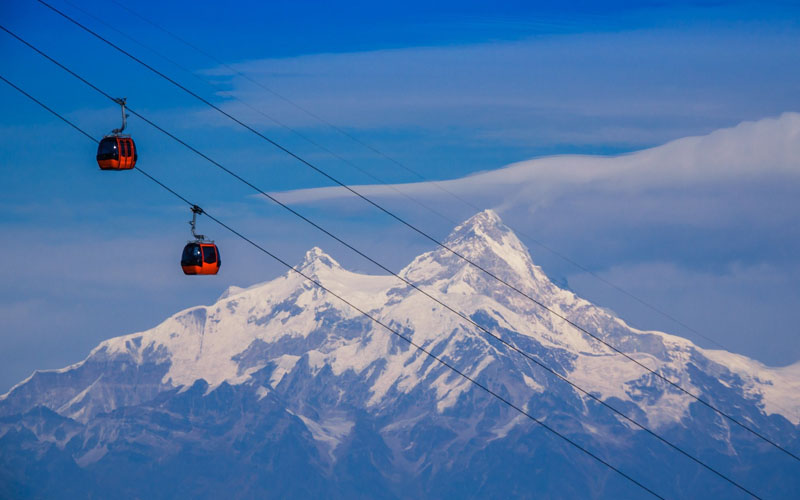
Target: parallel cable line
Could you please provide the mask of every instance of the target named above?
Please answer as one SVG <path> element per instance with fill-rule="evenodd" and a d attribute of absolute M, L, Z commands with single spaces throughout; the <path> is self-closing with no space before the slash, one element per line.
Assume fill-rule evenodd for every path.
<path fill-rule="evenodd" d="M 340 127 L 308 109 L 298 104 L 285 96 L 217 58 L 188 41 L 172 33 L 158 24 L 137 13 L 127 6 L 115 0 L 111 0 L 113 3 L 160 30 L 240 77 L 259 87 L 307 115 L 331 128 L 345 137 L 385 159 L 422 180 L 428 180 L 418 172 L 414 170 L 346 131 L 344 128 Z M 441 191 L 479 211 L 475 206 L 442 186 L 436 181 L 429 181 Z M 454 223 L 451 219 L 449 222 Z"/>
<path fill-rule="evenodd" d="M 233 121 L 282 151 L 345 189 L 392 218 L 489 276 L 501 283 L 580 331 L 606 346 L 614 352 L 621 355 L 638 366 L 742 428 L 800 462 L 800 457 L 743 423 L 706 400 L 679 385 L 598 336 L 579 325 L 485 268 L 474 262 L 414 225 L 347 185 L 267 136 L 258 131 L 148 64 L 54 7 L 43 0 L 36 0 L 82 29 L 185 92 Z M 5 28 L 0 27 L 20 40 L 23 40 Z"/>
<path fill-rule="evenodd" d="M 412 340 L 373 315 L 362 309 L 279 257 L 212 215 L 204 209 L 203 213 L 213 221 L 244 241 L 272 258 L 293 272 L 299 275 L 391 333 L 444 366 L 509 407 L 538 424 L 576 448 L 620 475 L 656 498 L 665 499 L 643 484 L 566 436 L 488 387 Z M 1 79 L 15 89 L 96 143 L 100 142 L 95 138 L 46 105 L 0 75 Z M 195 204 L 137 166 L 135 169 L 179 199 L 190 206 L 196 206 Z"/>
<path fill-rule="evenodd" d="M 129 107 L 128 111 L 199 156 L 251 188 L 255 191 L 362 257 L 459 317 L 525 358 L 606 408 L 713 473 L 748 494 L 757 498 L 756 495 L 735 481 L 703 462 L 686 451 L 658 434 L 570 380 L 545 364 L 535 357 L 517 347 L 513 342 L 509 342 L 481 325 L 465 314 L 457 310 L 412 282 L 404 278 L 386 266 L 300 213 L 189 144 Z M 111 101 L 116 102 L 112 96 L 60 63 L 43 55 Z"/>
<path fill-rule="evenodd" d="M 271 88 L 212 55 L 195 45 L 116 0 L 110 1 L 136 17 L 157 28 L 198 53 L 242 78 L 266 91 L 347 138 L 416 176 L 420 180 L 430 184 L 475 211 L 483 210 L 470 201 L 459 196 L 442 186 L 440 181 L 430 180 L 418 171 L 408 166 L 371 145 L 362 141 L 343 128 L 318 115 Z M 634 300 L 685 329 L 723 349 L 730 350 L 716 340 L 698 331 L 676 317 L 601 276 L 573 259 L 524 232 L 517 230 L 526 239 L 601 282 Z M 454 225 L 457 223 L 433 208 L 398 190 L 395 186 L 382 180 L 363 170 L 349 161 L 308 139 L 311 143 L 369 176 L 380 183 L 392 189 Z M 285 126 L 268 115 L 234 96 L 230 96 L 254 111 L 261 114 L 279 125 L 292 131 L 304 138 L 303 134 Z M 149 47 L 150 50 L 181 68 L 178 64 Z M 111 28 L 128 38 L 133 39 L 116 28 Z M 67 0 L 63 0 L 82 11 L 84 11 Z M 188 70 L 184 69 L 195 77 L 200 78 Z"/>
<path fill-rule="evenodd" d="M 756 494 L 697 458 L 677 445 L 673 443 L 639 422 L 572 381 L 529 353 L 521 349 L 514 343 L 506 340 L 499 335 L 491 331 L 471 318 L 397 273 L 341 238 L 247 180 L 134 110 L 130 106 L 126 106 L 127 111 L 204 159 L 248 186 L 274 203 L 315 228 L 381 269 L 478 329 L 562 381 L 568 384 L 578 391 L 691 460 L 746 493 L 754 497 L 759 498 Z M 90 84 L 92 88 L 111 101 L 115 102 L 111 95 Z M 80 77 L 81 81 L 89 82 Z"/>
<path fill-rule="evenodd" d="M 224 95 L 232 99 L 298 137 L 320 150 L 365 175 L 376 182 L 383 185 L 428 211 L 436 215 L 454 226 L 458 223 L 429 205 L 409 195 L 394 185 L 384 180 L 316 141 L 307 135 L 249 103 L 230 93 Z M 137 40 L 116 27 L 101 19 L 68 0 L 62 0 L 66 3 L 87 16 L 92 18 L 136 44 L 146 49 L 167 61 L 174 66 L 201 82 L 212 87 L 218 86 L 202 78 L 192 71 L 170 58 L 162 54 L 157 50 Z M 127 10 L 126 6 L 119 5 Z"/>

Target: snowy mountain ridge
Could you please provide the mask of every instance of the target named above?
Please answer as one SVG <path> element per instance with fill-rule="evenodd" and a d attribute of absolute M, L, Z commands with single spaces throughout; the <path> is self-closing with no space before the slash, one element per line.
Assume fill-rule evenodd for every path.
<path fill-rule="evenodd" d="M 160 382 L 166 387 L 188 387 L 201 378 L 210 384 L 209 391 L 223 383 L 242 384 L 270 363 L 278 365 L 270 381 L 276 386 L 304 353 L 315 370 L 328 365 L 337 376 L 348 370 L 361 376 L 381 358 L 388 362 L 370 387 L 369 405 L 378 405 L 392 386 L 405 393 L 424 380 L 429 361 L 412 349 L 397 353 L 390 333 L 290 270 L 285 276 L 246 289 L 230 288 L 212 306 L 200 306 L 181 311 L 151 330 L 103 341 L 87 357 L 126 357 L 139 366 L 145 362 L 170 365 Z M 572 319 L 627 352 L 644 364 L 660 371 L 697 395 L 702 392 L 689 378 L 686 367 L 693 355 L 702 357 L 715 377 L 739 376 L 746 394 L 768 414 L 780 414 L 796 425 L 800 422 L 800 364 L 776 369 L 732 353 L 702 349 L 682 338 L 658 332 L 636 330 L 605 311 L 554 285 L 532 261 L 526 248 L 494 212 L 486 210 L 456 228 L 445 245 L 524 291 L 556 312 Z M 640 382 L 648 377 L 643 370 L 445 250 L 439 249 L 419 256 L 398 274 L 472 317 L 479 311 L 490 311 L 498 327 L 534 339 L 548 349 L 563 351 L 571 360 L 565 364 L 567 377 L 603 398 L 636 399 Z M 449 358 L 458 359 L 458 343 L 471 342 L 482 346 L 484 357 L 467 361 L 471 375 L 477 375 L 499 356 L 517 356 L 497 350 L 480 331 L 392 276 L 363 275 L 347 271 L 319 248 L 310 249 L 298 269 L 395 328 L 413 332 L 414 341 Z M 305 352 L 285 353 L 250 364 L 242 364 L 242 354 L 257 341 L 269 344 L 290 339 L 304 339 L 324 325 L 331 314 L 339 320 L 359 323 L 366 334 L 356 337 L 331 337 Z M 686 414 L 692 398 L 666 394 L 656 400 L 640 402 L 653 426 L 678 421 Z M 461 393 L 470 389 L 465 381 L 448 375 L 434 380 L 440 411 L 452 405 Z M 85 409 L 80 403 L 94 388 L 90 385 L 58 408 L 58 412 L 77 419 Z M 546 387 L 535 380 L 543 374 L 523 373 L 526 386 L 540 392 Z M 0 398 L 8 399 L 25 381 Z M 75 370 L 81 362 L 57 372 Z"/>
<path fill-rule="evenodd" d="M 543 491 L 546 496 L 564 496 L 563 474 L 579 474 L 569 486 L 572 496 L 630 497 L 630 485 L 546 432 L 335 297 L 292 271 L 275 279 L 246 288 L 229 287 L 214 304 L 183 309 L 152 329 L 103 341 L 82 362 L 57 370 L 37 371 L 0 398 L 0 497 L 15 493 L 3 490 L 3 483 L 23 476 L 56 492 L 42 495 L 68 498 L 61 485 L 72 484 L 72 496 L 107 495 L 124 489 L 131 496 L 157 496 L 197 487 L 198 475 L 186 463 L 208 466 L 199 497 L 223 494 L 231 476 L 258 492 L 244 497 L 294 495 L 292 475 L 303 470 L 317 496 L 336 489 L 344 497 L 361 496 L 410 498 L 427 495 L 445 483 L 441 496 L 514 495 L 522 491 Z M 793 498 L 800 488 L 782 454 L 554 315 L 442 248 L 419 255 L 398 274 L 615 408 L 698 455 L 710 456 L 733 472 L 757 479 L 776 474 L 775 497 Z M 644 455 L 661 464 L 670 496 L 730 495 L 729 485 L 697 481 L 696 463 L 666 459 L 659 443 L 500 342 L 393 276 L 366 275 L 348 271 L 319 248 L 312 248 L 298 269 L 451 365 L 591 449 L 607 450 L 615 463 L 646 477 L 652 472 Z M 698 347 L 682 337 L 632 328 L 612 313 L 554 285 L 532 261 L 527 249 L 494 212 L 484 210 L 456 228 L 444 244 L 637 360 L 792 450 L 800 445 L 800 364 L 774 369 L 740 355 Z M 105 483 L 128 468 L 139 476 Z M 1 464 L 39 464 L 43 469 L 19 469 Z M 404 474 L 417 478 L 418 485 L 409 490 Z M 215 470 L 229 470 L 229 475 L 214 480 Z M 146 489 L 159 476 L 161 489 Z M 503 481 L 512 462 L 517 472 Z"/>

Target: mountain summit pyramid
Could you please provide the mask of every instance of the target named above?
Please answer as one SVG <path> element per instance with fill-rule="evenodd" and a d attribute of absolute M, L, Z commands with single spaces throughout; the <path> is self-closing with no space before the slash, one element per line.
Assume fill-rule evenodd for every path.
<path fill-rule="evenodd" d="M 246 288 L 230 287 L 215 304 L 182 310 L 150 330 L 103 341 L 83 361 L 59 370 L 38 371 L 0 397 L 0 497 L 43 496 L 58 498 L 95 496 L 215 498 L 222 495 L 250 498 L 301 496 L 403 498 L 469 496 L 633 497 L 642 491 L 490 396 L 293 271 L 273 280 Z M 797 498 L 800 482 L 791 459 L 719 416 L 447 250 L 438 248 L 417 257 L 398 274 L 628 415 L 767 496 Z M 352 273 L 318 248 L 312 248 L 298 269 L 471 377 L 666 496 L 737 496 L 740 492 L 642 432 L 395 277 Z M 800 364 L 777 369 L 729 352 L 701 349 L 685 339 L 664 333 L 634 329 L 611 313 L 554 285 L 533 262 L 525 246 L 494 212 L 487 209 L 457 227 L 444 245 L 715 405 L 791 450 L 800 451 Z"/>

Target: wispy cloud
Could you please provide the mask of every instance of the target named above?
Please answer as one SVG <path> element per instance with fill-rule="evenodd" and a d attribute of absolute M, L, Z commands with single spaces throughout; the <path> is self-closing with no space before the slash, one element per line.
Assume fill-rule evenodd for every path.
<path fill-rule="evenodd" d="M 576 155 L 556 156 L 524 161 L 499 169 L 446 181 L 391 185 L 361 185 L 356 190 L 371 196 L 396 197 L 403 193 L 421 198 L 440 198 L 443 189 L 467 197 L 488 201 L 497 209 L 524 206 L 531 213 L 545 201 L 553 201 L 560 196 L 574 196 L 578 189 L 589 190 L 594 193 L 603 192 L 613 195 L 641 192 L 648 189 L 673 187 L 698 188 L 709 183 L 762 179 L 778 176 L 800 177 L 800 113 L 785 113 L 779 117 L 744 123 L 732 128 L 719 130 L 704 136 L 683 138 L 661 146 L 629 154 L 614 156 L 586 156 Z M 331 187 L 290 191 L 279 194 L 283 200 L 293 203 L 306 203 L 355 196 L 343 188 Z"/>
<path fill-rule="evenodd" d="M 251 61 L 237 65 L 236 69 L 264 83 L 338 125 L 351 128 L 410 128 L 438 131 L 453 129 L 476 139 L 495 138 L 529 145 L 533 143 L 650 145 L 678 137 L 704 132 L 732 123 L 800 108 L 800 101 L 792 90 L 800 78 L 800 54 L 790 48 L 800 42 L 790 33 L 767 33 L 755 26 L 749 31 L 721 31 L 713 32 L 658 30 L 548 36 L 512 42 L 384 50 Z M 317 127 L 320 123 L 250 82 L 235 75 L 228 75 L 235 95 L 294 127 Z M 256 124 L 275 126 L 272 122 L 233 101 L 228 109 Z M 229 73 L 225 68 L 212 70 L 216 75 Z"/>

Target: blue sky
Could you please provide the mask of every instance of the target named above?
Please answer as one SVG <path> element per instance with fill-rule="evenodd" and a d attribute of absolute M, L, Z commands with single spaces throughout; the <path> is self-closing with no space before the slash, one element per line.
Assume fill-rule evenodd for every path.
<path fill-rule="evenodd" d="M 617 155 L 800 110 L 800 9 L 791 3 L 707 2 L 578 3 L 556 8 L 543 3 L 373 3 L 250 2 L 233 9 L 182 2 L 138 2 L 131 7 L 255 80 L 432 180 L 454 179 L 536 157 L 569 154 Z M 0 391 L 39 368 L 56 368 L 79 360 L 102 339 L 150 327 L 178 309 L 212 301 L 229 285 L 247 285 L 275 277 L 280 267 L 204 220 L 199 229 L 221 243 L 225 263 L 220 277 L 185 279 L 176 264 L 188 231 L 189 211 L 136 173 L 101 173 L 94 162 L 94 144 L 3 84 L 0 89 L 0 162 L 5 186 L 0 221 L 7 261 L 0 278 Z M 533 239 L 544 242 L 734 350 L 773 365 L 800 360 L 797 326 L 798 185 L 791 158 L 778 159 L 752 142 L 758 154 L 748 168 L 726 169 L 723 161 L 710 176 L 675 177 L 670 162 L 653 164 L 665 172 L 665 183 L 633 182 L 623 204 L 618 191 L 561 181 L 530 203 L 506 203 L 502 189 L 473 196 L 475 206 L 497 208 L 553 279 L 643 327 L 664 329 L 707 343 L 534 245 Z M 0 22 L 113 95 L 128 97 L 130 106 L 270 192 L 329 187 L 330 182 L 224 119 L 31 0 L 0 5 Z M 372 184 L 375 180 L 305 141 L 297 132 L 382 180 L 398 183 L 418 182 L 415 175 L 352 141 L 269 92 L 199 54 L 111 2 L 81 2 L 79 8 L 113 25 L 115 29 L 64 1 L 53 4 L 349 184 Z M 351 269 L 377 271 L 158 133 L 133 117 L 128 128 L 139 144 L 141 166 L 288 260 L 297 263 L 306 249 L 318 244 Z M 115 106 L 5 34 L 0 32 L 0 73 L 98 137 L 119 125 Z M 429 244 L 364 206 L 331 200 L 298 203 L 297 208 L 398 270 Z M 387 196 L 381 200 L 439 238 L 476 210 L 453 199 L 432 199 L 446 221 Z M 791 119 L 776 122 L 769 136 L 791 131 Z M 290 127 L 292 132 L 242 105 L 242 101 Z M 619 183 L 616 177 L 601 178 L 598 183 Z"/>

